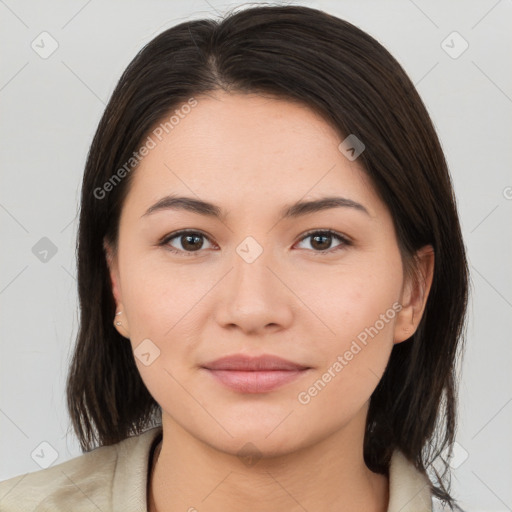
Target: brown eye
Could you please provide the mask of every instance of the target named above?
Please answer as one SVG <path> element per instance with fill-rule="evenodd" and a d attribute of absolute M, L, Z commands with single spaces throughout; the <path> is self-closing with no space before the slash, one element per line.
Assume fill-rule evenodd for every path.
<path fill-rule="evenodd" d="M 324 250 L 329 249 L 332 242 L 332 235 L 326 234 L 319 234 L 317 235 L 312 235 L 312 239 L 311 237 L 313 247 L 320 250 Z"/>
<path fill-rule="evenodd" d="M 195 234 L 190 235 L 189 233 L 185 235 L 180 235 L 180 239 L 182 246 L 185 250 L 193 250 L 193 251 L 201 249 L 203 243 L 200 234 L 199 236 Z"/>
<path fill-rule="evenodd" d="M 314 252 L 322 253 L 327 251 L 332 252 L 341 249 L 350 244 L 350 241 L 345 237 L 330 230 L 319 230 L 310 232 L 299 241 L 302 242 L 307 239 L 311 239 L 310 246 L 313 248 Z M 331 245 L 336 238 L 340 243 L 332 248 Z"/>
<path fill-rule="evenodd" d="M 187 254 L 198 252 L 204 248 L 204 240 L 208 240 L 208 244 L 210 242 L 207 236 L 199 232 L 187 231 L 180 231 L 182 232 L 175 233 L 167 237 L 162 241 L 162 245 L 166 246 L 171 252 Z M 170 241 L 175 241 L 173 246 Z"/>

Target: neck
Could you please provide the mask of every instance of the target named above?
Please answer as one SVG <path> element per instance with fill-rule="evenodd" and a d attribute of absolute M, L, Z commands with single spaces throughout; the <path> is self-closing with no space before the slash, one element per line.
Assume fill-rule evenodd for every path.
<path fill-rule="evenodd" d="M 363 455 L 363 439 L 361 435 L 354 437 L 354 432 L 364 432 L 360 425 L 350 425 L 315 444 L 284 454 L 243 459 L 235 453 L 220 451 L 192 436 L 169 417 L 163 414 L 163 439 L 155 451 L 153 471 L 150 478 L 148 512 L 169 512 L 207 510 L 211 512 L 226 512 L 242 510 L 249 512 L 263 510 L 270 512 L 286 510 L 292 512 L 327 512 L 347 512 L 364 510 L 370 512 L 386 512 L 388 500 L 388 478 L 372 472 L 365 465 Z"/>

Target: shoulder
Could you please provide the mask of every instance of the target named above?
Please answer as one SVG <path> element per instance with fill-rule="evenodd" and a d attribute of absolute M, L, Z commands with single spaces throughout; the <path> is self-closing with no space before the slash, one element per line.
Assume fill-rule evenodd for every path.
<path fill-rule="evenodd" d="M 389 499 L 388 512 L 432 512 L 432 496 L 430 482 L 426 474 L 419 471 L 405 456 L 401 451 L 396 450 L 391 459 L 389 471 Z"/>
<path fill-rule="evenodd" d="M 46 511 L 59 511 L 70 510 L 70 504 L 73 503 L 73 511 L 98 510 L 105 512 L 117 509 L 119 499 L 130 505 L 144 504 L 140 510 L 145 510 L 148 457 L 153 442 L 161 432 L 161 427 L 155 427 L 137 436 L 130 437 L 114 445 L 97 448 L 73 459 L 51 467 L 11 478 L 0 483 L 0 508 L 3 512 Z"/>
<path fill-rule="evenodd" d="M 388 512 L 465 512 L 455 501 L 453 508 L 433 495 L 430 480 L 426 474 L 418 470 L 413 463 L 408 460 L 401 451 L 397 450 L 393 454 L 390 465 L 389 472 L 389 487 L 390 491 Z"/>

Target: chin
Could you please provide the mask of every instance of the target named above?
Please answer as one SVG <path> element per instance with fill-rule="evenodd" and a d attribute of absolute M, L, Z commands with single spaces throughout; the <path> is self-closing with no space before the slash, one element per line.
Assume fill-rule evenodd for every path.
<path fill-rule="evenodd" d="M 237 436 L 223 443 L 219 443 L 219 439 L 211 440 L 210 446 L 220 452 L 240 458 L 241 462 L 248 466 L 253 465 L 259 460 L 285 456 L 293 453 L 301 447 L 294 444 L 288 439 L 280 439 L 276 438 L 271 440 L 270 438 L 265 439 L 265 435 L 253 435 L 249 434 Z"/>
<path fill-rule="evenodd" d="M 245 423 L 232 424 L 223 422 L 224 427 L 228 430 L 232 437 L 223 431 L 224 435 L 219 434 L 218 430 L 205 432 L 198 432 L 197 437 L 216 450 L 224 453 L 241 457 L 263 457 L 267 458 L 288 455 L 314 442 L 309 438 L 315 438 L 302 429 L 290 428 L 285 425 L 286 421 L 282 423 L 276 422 Z"/>

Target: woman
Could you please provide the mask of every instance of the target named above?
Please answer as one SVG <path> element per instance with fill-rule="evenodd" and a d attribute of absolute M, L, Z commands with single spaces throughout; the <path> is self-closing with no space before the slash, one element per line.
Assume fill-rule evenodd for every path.
<path fill-rule="evenodd" d="M 315 9 L 291 6 L 252 8 L 233 13 L 218 23 L 207 19 L 183 23 L 164 32 L 144 47 L 124 72 L 100 122 L 89 153 L 83 181 L 78 246 L 78 277 L 81 323 L 67 385 L 68 411 L 85 454 L 64 463 L 1 483 L 1 510 L 147 510 L 151 512 L 239 510 L 428 511 L 436 499 L 453 509 L 446 461 L 454 439 L 456 403 L 454 368 L 462 337 L 467 299 L 467 263 L 447 165 L 427 111 L 403 69 L 377 41 L 349 23 Z"/>

